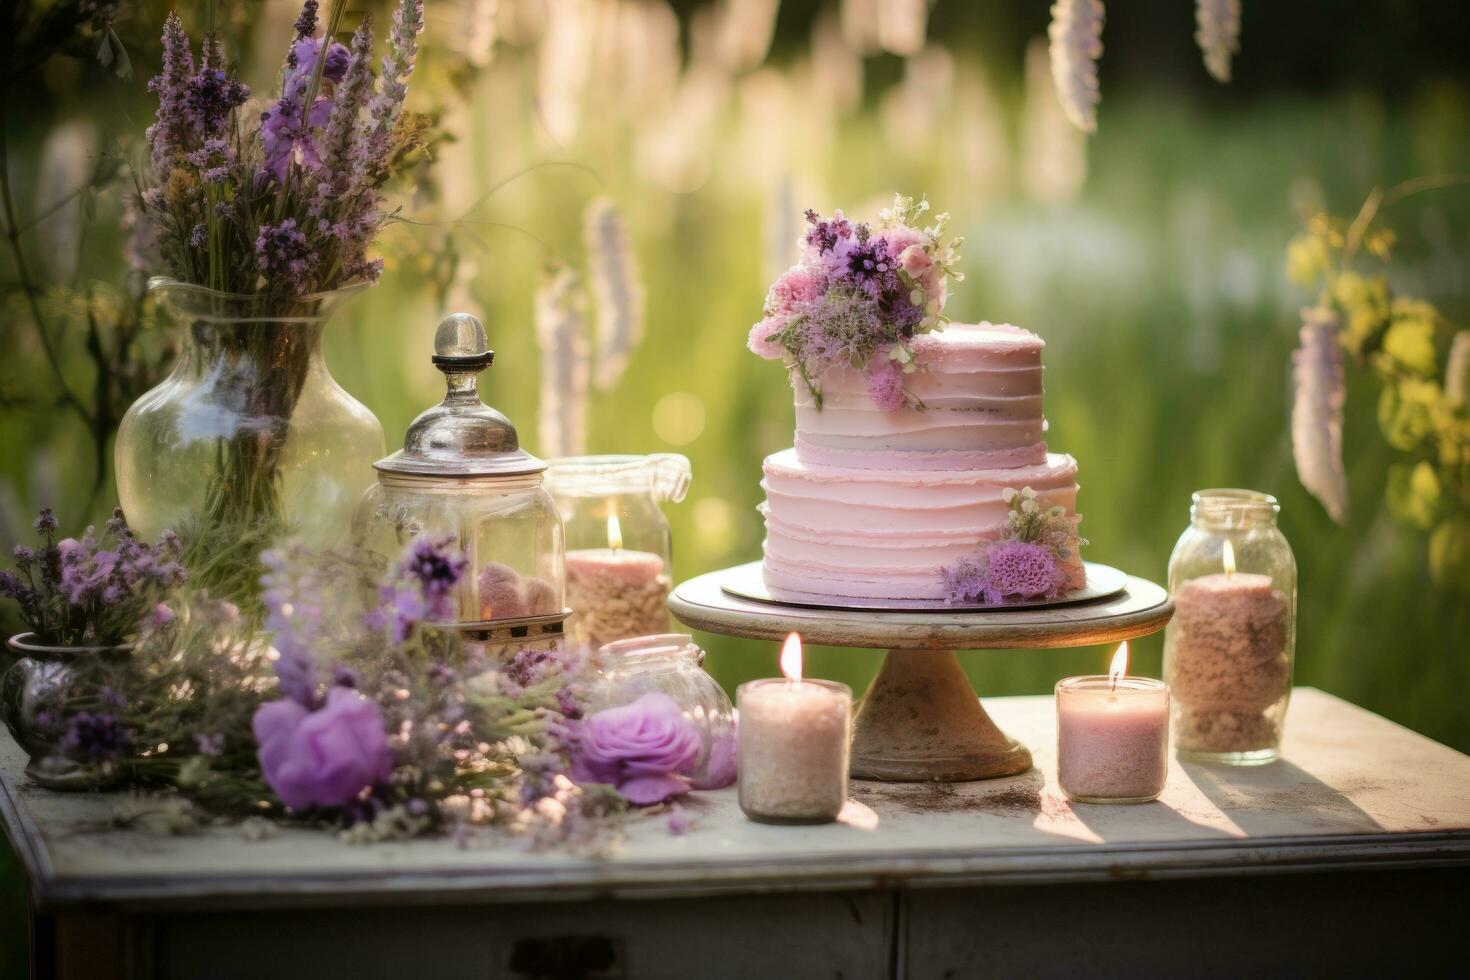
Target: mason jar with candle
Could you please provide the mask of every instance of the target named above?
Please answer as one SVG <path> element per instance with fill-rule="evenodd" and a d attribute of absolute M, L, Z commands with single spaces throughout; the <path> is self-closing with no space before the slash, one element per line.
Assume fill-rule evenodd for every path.
<path fill-rule="evenodd" d="M 445 375 L 447 391 L 442 402 L 420 414 L 409 427 L 401 450 L 374 464 L 378 479 L 361 500 L 354 522 L 354 540 L 391 562 L 413 538 L 423 535 L 448 539 L 466 555 L 471 567 L 457 588 L 455 624 L 474 633 L 483 627 L 503 639 L 528 642 L 560 632 L 565 617 L 562 525 L 554 501 L 542 482 L 546 464 L 520 447 L 516 428 L 504 415 L 480 401 L 478 378 L 494 361 L 484 328 L 475 317 L 458 313 L 443 320 L 436 333 L 433 363 Z"/>
<path fill-rule="evenodd" d="M 673 579 L 670 527 L 659 506 L 664 501 L 680 502 L 687 492 L 691 473 L 688 459 L 676 454 L 563 457 L 550 462 L 547 480 L 565 524 L 567 545 L 566 566 L 568 603 L 575 614 L 567 629 L 571 636 L 596 648 L 626 638 L 667 633 L 671 626 L 666 603 Z"/>
<path fill-rule="evenodd" d="M 739 805 L 748 818 L 758 822 L 784 824 L 814 824 L 835 821 L 846 802 L 851 740 L 851 688 L 835 681 L 803 679 L 800 637 L 792 633 L 780 654 L 783 677 L 749 681 L 737 689 L 739 724 Z"/>
<path fill-rule="evenodd" d="M 1194 493 L 1189 524 L 1176 544 L 1169 565 L 1169 586 L 1176 609 L 1165 636 L 1164 675 L 1172 691 L 1174 742 L 1181 758 L 1244 765 L 1271 763 L 1277 756 L 1292 682 L 1296 613 L 1296 565 L 1292 550 L 1276 523 L 1280 508 L 1274 497 L 1252 490 L 1214 489 Z"/>

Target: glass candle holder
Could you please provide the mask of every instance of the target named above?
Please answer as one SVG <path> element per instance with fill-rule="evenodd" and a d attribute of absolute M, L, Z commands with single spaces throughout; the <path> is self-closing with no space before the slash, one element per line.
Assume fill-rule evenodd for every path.
<path fill-rule="evenodd" d="M 567 603 L 576 614 L 568 625 L 569 636 L 594 647 L 628 638 L 667 633 L 671 627 L 666 603 L 673 579 L 670 527 L 660 508 L 660 503 L 682 501 L 692 476 L 688 459 L 676 454 L 565 457 L 551 461 L 547 479 L 566 528 Z"/>
<path fill-rule="evenodd" d="M 1095 675 L 1062 679 L 1055 687 L 1058 734 L 1057 766 L 1059 786 L 1073 802 L 1111 804 L 1148 802 L 1158 797 L 1164 788 L 1168 767 L 1169 688 L 1161 681 L 1148 678 Z"/>
<path fill-rule="evenodd" d="M 739 758 L 738 797 L 743 812 L 753 821 L 781 824 L 813 824 L 836 820 L 847 798 L 851 727 L 851 688 L 834 681 L 769 678 L 744 683 L 737 689 Z"/>
<path fill-rule="evenodd" d="M 1164 677 L 1172 690 L 1174 741 L 1181 759 L 1247 765 L 1268 763 L 1276 759 L 1292 681 L 1295 631 L 1296 567 L 1292 550 L 1277 526 L 1278 504 L 1274 497 L 1251 490 L 1221 489 L 1194 493 L 1190 523 L 1176 544 L 1169 563 L 1169 585 L 1176 611 L 1165 632 Z"/>

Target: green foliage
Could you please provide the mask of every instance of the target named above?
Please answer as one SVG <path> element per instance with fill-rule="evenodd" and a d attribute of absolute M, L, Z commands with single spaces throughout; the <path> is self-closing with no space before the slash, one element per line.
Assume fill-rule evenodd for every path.
<path fill-rule="evenodd" d="M 1318 304 L 1336 314 L 1342 326 L 1338 339 L 1349 356 L 1379 384 L 1377 419 L 1385 442 L 1407 458 L 1388 467 L 1385 502 L 1393 516 L 1420 530 L 1432 530 L 1428 560 L 1436 582 L 1449 588 L 1470 591 L 1470 418 L 1464 394 L 1470 381 L 1470 343 L 1459 339 L 1434 304 L 1424 298 L 1396 295 L 1382 272 L 1364 274 L 1354 266 L 1365 254 L 1386 264 L 1395 240 L 1392 230 L 1377 224 L 1380 208 L 1422 188 L 1411 182 L 1386 193 L 1375 191 L 1351 223 L 1322 214 L 1309 218 L 1306 231 L 1291 241 L 1286 254 L 1287 275 L 1296 283 L 1319 290 Z"/>

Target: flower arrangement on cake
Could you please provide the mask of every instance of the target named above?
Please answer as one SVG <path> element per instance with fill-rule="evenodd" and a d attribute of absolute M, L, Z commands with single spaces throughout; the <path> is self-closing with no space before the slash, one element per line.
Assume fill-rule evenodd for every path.
<path fill-rule="evenodd" d="M 963 280 L 956 268 L 961 238 L 946 238 L 947 213 L 937 214 L 929 226 L 919 225 L 930 208 L 928 201 L 897 195 L 891 208 L 882 209 L 877 224 L 853 223 L 838 209 L 829 220 L 811 210 L 805 211 L 809 228 L 801 241 L 800 261 L 774 283 L 765 301 L 762 320 L 751 329 L 747 347 L 762 358 L 780 360 L 803 381 L 818 408 L 822 405 L 821 375 L 837 364 L 866 372 L 869 394 L 875 404 L 889 412 L 918 401 L 905 390 L 903 375 L 914 370 L 913 337 L 942 328 L 949 280 Z"/>
<path fill-rule="evenodd" d="M 1005 488 L 1001 494 L 1008 506 L 1007 522 L 1000 538 L 982 544 L 974 553 L 942 568 L 947 603 L 993 605 L 1018 602 L 1053 601 L 1059 599 L 1069 590 L 1080 586 L 1081 568 L 1077 550 L 1088 543 L 1077 535 L 1078 516 L 1057 505 L 1043 510 L 1030 486 L 1021 489 Z"/>

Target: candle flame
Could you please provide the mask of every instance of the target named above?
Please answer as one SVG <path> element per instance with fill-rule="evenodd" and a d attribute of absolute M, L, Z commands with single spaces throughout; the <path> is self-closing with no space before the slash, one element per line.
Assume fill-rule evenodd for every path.
<path fill-rule="evenodd" d="M 609 548 L 615 551 L 623 548 L 623 542 L 619 519 L 615 513 L 609 513 L 607 524 L 607 535 Z"/>
<path fill-rule="evenodd" d="M 1109 670 L 1110 688 L 1115 689 L 1118 681 L 1127 674 L 1129 650 L 1126 640 L 1117 649 L 1112 659 Z"/>
<path fill-rule="evenodd" d="M 1222 545 L 1222 564 L 1226 575 L 1229 576 L 1234 574 L 1236 570 L 1236 561 L 1233 547 L 1230 539 L 1225 539 Z"/>
<path fill-rule="evenodd" d="M 798 682 L 802 680 L 803 655 L 801 637 L 793 631 L 785 640 L 780 657 L 780 666 L 783 673 L 788 679 Z"/>

